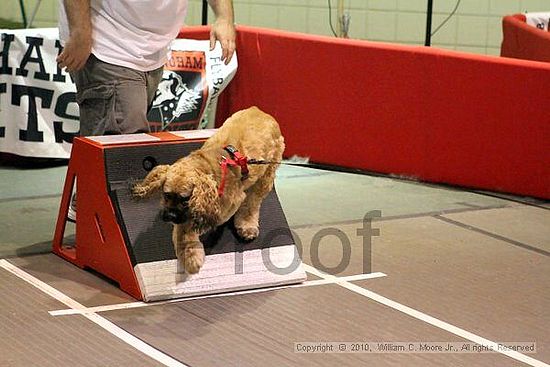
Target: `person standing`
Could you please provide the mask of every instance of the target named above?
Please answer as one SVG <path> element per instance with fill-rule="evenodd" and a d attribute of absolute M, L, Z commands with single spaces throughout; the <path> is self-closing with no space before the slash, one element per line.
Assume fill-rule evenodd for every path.
<path fill-rule="evenodd" d="M 63 49 L 56 59 L 59 66 L 69 72 L 76 85 L 76 98 L 80 113 L 80 136 L 90 136 L 149 132 L 147 116 L 163 73 L 163 66 L 168 59 L 170 44 L 176 37 L 185 19 L 188 4 L 187 0 L 59 0 L 59 27 L 60 39 Z M 212 50 L 218 40 L 222 45 L 222 61 L 228 64 L 234 54 L 236 33 L 232 0 L 207 0 L 216 17 L 210 32 L 210 46 Z M 76 192 L 73 193 L 67 219 L 76 221 Z"/>
<path fill-rule="evenodd" d="M 61 43 L 64 48 L 57 58 L 58 65 L 70 73 L 75 83 L 77 92 L 76 98 L 80 111 L 80 136 L 149 132 L 147 114 L 162 76 L 163 66 L 167 60 L 171 41 L 175 39 L 184 21 L 187 8 L 187 0 L 60 0 L 59 26 Z M 210 45 L 213 50 L 216 40 L 222 45 L 222 60 L 229 64 L 235 50 L 235 30 L 232 0 L 208 0 L 217 18 L 211 27 Z"/>

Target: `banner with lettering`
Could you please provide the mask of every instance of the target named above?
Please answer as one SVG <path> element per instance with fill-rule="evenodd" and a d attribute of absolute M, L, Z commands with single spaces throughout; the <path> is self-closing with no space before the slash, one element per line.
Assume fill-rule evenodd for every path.
<path fill-rule="evenodd" d="M 72 139 L 79 131 L 78 112 L 75 87 L 68 74 L 59 69 L 55 60 L 61 49 L 57 28 L 40 29 L 1 30 L 0 59 L 0 151 L 28 157 L 61 158 L 69 158 Z"/>
<path fill-rule="evenodd" d="M 76 89 L 68 73 L 59 69 L 55 60 L 61 49 L 57 28 L 39 29 L 1 30 L 0 59 L 0 151 L 27 157 L 54 158 L 69 158 L 72 139 L 79 133 L 79 113 L 76 101 Z M 232 79 L 237 69 L 236 53 L 228 66 L 221 61 L 222 50 L 218 42 L 214 50 L 209 50 L 209 41 L 178 39 L 173 42 L 171 58 L 167 64 L 148 118 L 152 131 L 193 129 L 213 127 L 218 95 Z"/>

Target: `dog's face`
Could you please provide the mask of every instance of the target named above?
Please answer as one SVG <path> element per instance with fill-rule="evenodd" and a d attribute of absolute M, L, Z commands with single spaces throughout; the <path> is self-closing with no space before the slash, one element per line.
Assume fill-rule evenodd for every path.
<path fill-rule="evenodd" d="M 164 192 L 161 201 L 163 209 L 161 211 L 161 217 L 163 221 L 167 222 L 171 222 L 175 224 L 180 224 L 188 220 L 189 216 L 189 204 L 190 196 L 183 196 L 177 193 L 173 192 Z"/>
<path fill-rule="evenodd" d="M 166 173 L 162 187 L 161 206 L 161 216 L 162 220 L 176 224 L 180 224 L 189 221 L 193 214 L 189 204 L 196 205 L 197 197 L 192 200 L 196 182 L 200 181 L 200 176 L 190 168 L 186 169 L 172 170 L 169 169 Z"/>
<path fill-rule="evenodd" d="M 161 191 L 161 216 L 162 220 L 176 224 L 188 223 L 194 230 L 201 233 L 218 225 L 220 208 L 216 182 L 212 176 L 195 170 L 191 165 L 177 163 L 171 166 L 164 165 L 155 167 L 141 183 L 135 185 L 132 190 L 135 197 L 145 197 L 156 191 Z"/>

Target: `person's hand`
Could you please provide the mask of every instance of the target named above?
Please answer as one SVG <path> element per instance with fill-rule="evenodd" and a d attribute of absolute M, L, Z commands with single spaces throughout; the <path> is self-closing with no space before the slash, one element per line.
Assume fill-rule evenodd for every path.
<path fill-rule="evenodd" d="M 234 54 L 236 46 L 235 40 L 236 38 L 236 32 L 235 27 L 233 23 L 222 19 L 218 19 L 211 25 L 210 40 L 210 48 L 212 51 L 215 47 L 216 40 L 220 41 L 222 48 L 222 61 L 224 61 L 226 65 L 230 62 Z"/>
<path fill-rule="evenodd" d="M 92 41 L 91 34 L 87 32 L 72 32 L 68 41 L 67 41 L 63 50 L 58 56 L 56 60 L 60 68 L 66 68 L 67 72 L 77 71 L 83 68 L 91 53 Z"/>

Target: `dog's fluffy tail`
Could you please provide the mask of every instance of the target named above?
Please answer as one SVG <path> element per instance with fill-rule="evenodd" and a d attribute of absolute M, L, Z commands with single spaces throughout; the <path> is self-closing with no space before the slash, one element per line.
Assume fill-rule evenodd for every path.
<path fill-rule="evenodd" d="M 139 195 L 144 191 L 142 187 L 141 186 L 142 180 L 135 178 L 130 178 L 125 181 L 125 182 L 129 192 L 134 199 L 141 199 L 146 197 L 143 195 Z"/>
<path fill-rule="evenodd" d="M 134 197 L 140 199 L 146 198 L 153 193 L 157 191 L 163 186 L 165 179 L 169 166 L 167 165 L 158 165 L 150 171 L 143 181 L 130 183 L 130 190 L 133 196 Z"/>

